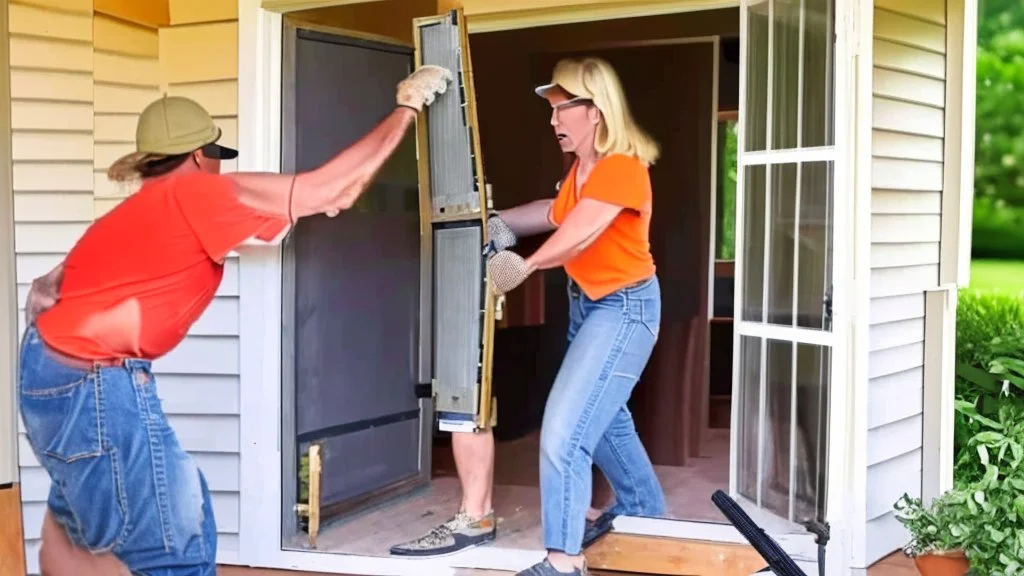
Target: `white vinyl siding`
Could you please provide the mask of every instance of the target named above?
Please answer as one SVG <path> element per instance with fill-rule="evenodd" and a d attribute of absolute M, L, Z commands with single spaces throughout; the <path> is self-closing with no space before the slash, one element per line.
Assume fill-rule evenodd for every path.
<path fill-rule="evenodd" d="M 943 179 L 945 76 L 945 3 L 941 0 L 876 0 L 874 14 L 873 135 L 872 152 L 871 287 L 867 452 L 866 535 L 864 566 L 870 565 L 907 542 L 907 534 L 893 514 L 893 503 L 905 492 L 915 497 L 921 494 L 924 351 L 925 329 L 925 291 L 938 286 Z"/>
<path fill-rule="evenodd" d="M 151 29 L 93 13 L 91 0 L 12 0 L 10 11 L 16 267 L 19 306 L 23 306 L 31 280 L 56 266 L 92 221 L 113 208 L 134 189 L 107 181 L 105 170 L 113 160 L 133 149 L 135 123 L 141 110 L 164 91 L 189 96 L 206 106 L 224 131 L 223 143 L 237 146 L 237 34 L 222 23 Z M 209 483 L 219 531 L 218 562 L 238 562 L 239 502 L 239 278 L 237 257 L 230 257 L 216 299 L 178 347 L 154 364 L 163 406 L 184 447 L 196 458 Z M 50 482 L 28 445 L 19 422 L 19 453 L 28 574 L 38 574 L 38 541 Z M 162 50 L 175 50 L 179 62 L 183 52 L 200 63 L 205 50 L 219 50 L 221 69 L 225 60 L 232 70 L 230 78 L 209 78 L 210 65 L 195 65 L 200 77 L 190 79 L 165 61 Z M 221 45 L 215 47 L 192 44 L 208 25 Z M 225 163 L 224 170 L 233 170 L 235 161 Z M 186 47 L 174 38 L 183 36 Z"/>

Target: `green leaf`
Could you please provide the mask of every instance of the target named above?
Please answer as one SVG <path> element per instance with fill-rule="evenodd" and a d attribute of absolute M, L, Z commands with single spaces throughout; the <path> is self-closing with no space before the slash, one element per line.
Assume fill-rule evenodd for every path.
<path fill-rule="evenodd" d="M 988 528 L 989 535 L 993 542 L 997 544 L 1001 543 L 1008 535 L 1004 532 L 990 526 L 986 528 Z"/>
<path fill-rule="evenodd" d="M 976 434 L 972 440 L 981 443 L 987 444 L 989 445 L 994 444 L 1005 439 L 1005 437 L 1002 433 L 993 431 L 987 431 Z"/>

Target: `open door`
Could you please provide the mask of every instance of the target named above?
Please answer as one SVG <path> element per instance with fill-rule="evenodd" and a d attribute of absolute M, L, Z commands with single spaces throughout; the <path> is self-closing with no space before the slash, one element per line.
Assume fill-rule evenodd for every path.
<path fill-rule="evenodd" d="M 772 517 L 791 523 L 818 526 L 824 521 L 828 448 L 828 395 L 833 376 L 834 324 L 832 305 L 834 216 L 833 177 L 836 155 L 833 128 L 834 0 L 742 0 L 741 5 L 741 62 L 737 197 L 735 331 L 734 349 L 732 439 L 730 484 L 732 492 Z"/>
<path fill-rule="evenodd" d="M 482 252 L 487 236 L 486 220 L 491 201 L 483 170 L 468 38 L 461 10 L 453 10 L 447 14 L 414 20 L 414 33 L 417 64 L 439 65 L 451 70 L 454 79 L 451 87 L 420 115 L 417 125 L 420 179 L 434 260 L 433 281 L 434 308 L 432 393 L 440 429 L 444 431 L 470 431 L 496 425 L 496 409 L 491 386 L 493 334 L 496 315 L 496 297 L 488 288 L 485 261 Z"/>
<path fill-rule="evenodd" d="M 429 236 L 423 236 L 414 135 L 411 131 L 357 204 L 334 218 L 321 215 L 299 221 L 283 242 L 282 331 L 282 510 L 284 546 L 295 545 L 299 525 L 308 520 L 313 543 L 318 520 L 350 513 L 429 482 L 433 413 L 430 401 L 431 252 Z M 282 85 L 282 167 L 285 172 L 304 171 L 318 166 L 361 137 L 394 109 L 394 87 L 414 69 L 412 47 L 361 39 L 285 19 Z M 310 484 L 310 468 L 316 481 Z"/>

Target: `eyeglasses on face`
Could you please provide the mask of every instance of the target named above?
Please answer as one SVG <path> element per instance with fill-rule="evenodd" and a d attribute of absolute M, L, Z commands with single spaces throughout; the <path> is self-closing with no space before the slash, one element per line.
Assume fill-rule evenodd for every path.
<path fill-rule="evenodd" d="M 581 104 L 590 103 L 593 101 L 589 98 L 583 97 L 575 97 L 563 102 L 552 105 L 552 109 L 556 111 L 576 106 Z"/>

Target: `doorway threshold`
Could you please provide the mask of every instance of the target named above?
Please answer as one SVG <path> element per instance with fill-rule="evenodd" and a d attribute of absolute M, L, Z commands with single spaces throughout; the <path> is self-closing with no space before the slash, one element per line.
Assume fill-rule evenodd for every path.
<path fill-rule="evenodd" d="M 652 518 L 620 517 L 613 522 L 613 530 L 585 551 L 592 570 L 642 574 L 661 574 L 669 576 L 751 576 L 765 567 L 764 560 L 735 528 L 727 524 Z M 544 551 L 487 546 L 466 551 L 450 557 L 450 566 L 467 575 L 490 571 L 514 573 L 544 559 Z M 817 547 L 811 534 L 788 533 L 771 536 L 808 576 L 818 576 Z"/>

